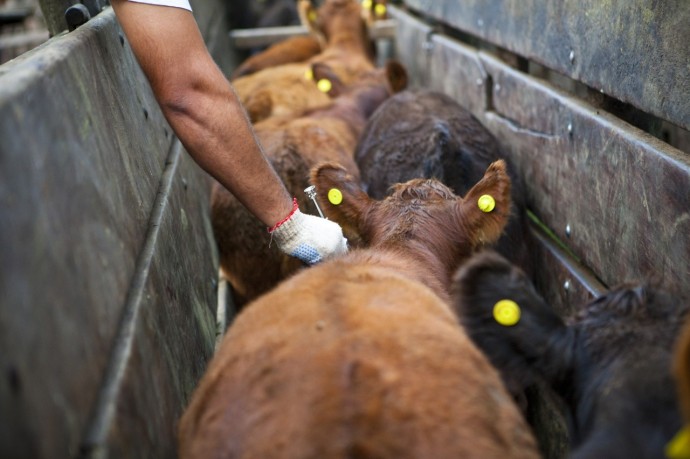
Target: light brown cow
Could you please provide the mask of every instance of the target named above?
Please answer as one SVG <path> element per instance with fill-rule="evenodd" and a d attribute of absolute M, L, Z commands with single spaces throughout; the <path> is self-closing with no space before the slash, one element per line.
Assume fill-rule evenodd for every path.
<path fill-rule="evenodd" d="M 322 31 L 318 29 L 318 14 L 309 0 L 300 0 L 297 5 L 302 24 L 310 31 L 308 35 L 287 38 L 270 46 L 266 49 L 246 59 L 234 71 L 231 77 L 232 80 L 255 73 L 261 70 L 285 64 L 304 62 L 320 53 L 325 47 L 327 40 Z M 387 19 L 386 0 L 363 0 L 361 4 L 361 14 L 369 30 L 379 20 Z"/>
<path fill-rule="evenodd" d="M 307 109 L 323 105 L 329 101 L 328 95 L 317 88 L 310 75 L 311 66 L 316 63 L 327 64 L 345 84 L 351 83 L 361 75 L 374 69 L 373 50 L 366 25 L 361 16 L 361 7 L 356 0 L 326 0 L 317 13 L 317 27 L 323 31 L 326 41 L 323 51 L 306 62 L 286 64 L 264 69 L 256 73 L 235 79 L 232 84 L 253 123 L 274 116 L 291 115 Z"/>
<path fill-rule="evenodd" d="M 369 246 L 305 270 L 246 307 L 229 330 L 181 419 L 179 431 L 180 458 L 344 459 L 349 458 L 405 459 L 434 458 L 502 459 L 538 457 L 536 441 L 491 365 L 463 332 L 446 303 L 448 279 L 455 267 L 477 247 L 497 240 L 506 222 L 510 204 L 510 183 L 503 161 L 492 164 L 483 179 L 461 199 L 436 180 L 415 180 L 401 185 L 384 201 L 373 201 L 359 188 L 358 181 L 342 168 L 328 163 L 315 170 L 312 177 L 321 198 L 336 188 L 344 197 L 337 207 L 320 198 L 327 215 L 342 224 L 344 217 L 360 229 Z M 477 199 L 485 193 L 495 197 L 496 207 L 490 214 L 478 210 Z"/>
<path fill-rule="evenodd" d="M 314 65 L 313 72 L 320 78 L 326 78 L 333 83 L 331 91 L 336 97 L 326 106 L 306 112 L 300 116 L 273 117 L 255 125 L 256 134 L 267 156 L 293 196 L 297 197 L 302 210 L 315 214 L 316 210 L 308 202 L 303 190 L 309 185 L 309 169 L 321 161 L 336 161 L 346 166 L 351 173 L 359 175 L 353 158 L 354 148 L 367 119 L 376 108 L 394 92 L 404 89 L 407 82 L 407 73 L 400 63 L 392 61 L 384 68 L 374 70 L 364 76 L 356 83 L 345 87 L 325 65 Z M 283 254 L 274 246 L 270 247 L 270 237 L 263 225 L 254 217 L 226 190 L 220 184 L 215 184 L 211 196 L 211 219 L 219 251 L 221 269 L 232 287 L 234 299 L 238 308 L 275 286 L 278 282 L 302 267 L 298 260 Z"/>

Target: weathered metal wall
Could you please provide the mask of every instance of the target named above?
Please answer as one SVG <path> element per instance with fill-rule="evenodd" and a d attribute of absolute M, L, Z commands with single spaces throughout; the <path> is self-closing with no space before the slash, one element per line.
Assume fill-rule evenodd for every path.
<path fill-rule="evenodd" d="M 0 67 L 0 458 L 134 457 L 175 457 L 174 425 L 214 349 L 217 261 L 208 215 L 208 178 L 182 149 L 160 111 L 110 8 L 74 32 L 58 35 L 44 45 Z M 195 13 L 212 50 L 220 56 L 228 49 L 223 1 L 193 3 Z M 227 63 L 231 53 L 217 60 Z"/>
<path fill-rule="evenodd" d="M 594 108 L 545 82 L 517 70 L 496 57 L 441 34 L 434 33 L 427 23 L 399 9 L 392 9 L 398 24 L 397 53 L 408 66 L 414 84 L 438 89 L 450 95 L 472 111 L 499 139 L 511 154 L 527 186 L 529 208 L 570 250 L 570 258 L 589 268 L 604 285 L 613 285 L 625 280 L 652 279 L 670 288 L 690 295 L 690 158 L 684 153 L 609 114 Z M 584 292 L 595 293 L 599 287 L 595 284 L 585 286 Z M 554 298 L 558 304 L 570 303 L 569 298 Z M 544 285 L 555 285 L 554 279 L 545 280 Z M 548 271 L 543 276 L 552 276 L 554 272 Z"/>
<path fill-rule="evenodd" d="M 403 0 L 406 5 L 429 18 L 490 42 L 548 67 L 616 98 L 690 130 L 690 81 L 687 77 L 690 59 L 690 2 L 683 0 L 633 0 L 623 1 L 583 0 L 564 0 L 556 2 L 545 0 Z"/>

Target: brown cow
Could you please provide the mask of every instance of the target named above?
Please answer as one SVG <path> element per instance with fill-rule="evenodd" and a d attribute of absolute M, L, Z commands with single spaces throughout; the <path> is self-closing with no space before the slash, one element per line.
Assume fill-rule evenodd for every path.
<path fill-rule="evenodd" d="M 465 263 L 456 275 L 454 287 L 458 314 L 468 333 L 501 372 L 508 386 L 517 392 L 539 380 L 544 381 L 560 396 L 567 408 L 572 446 L 572 457 L 580 459 L 623 458 L 649 459 L 664 458 L 664 450 L 681 426 L 681 418 L 671 372 L 672 348 L 689 305 L 687 301 L 645 285 L 626 283 L 586 305 L 570 318 L 563 319 L 541 298 L 523 272 L 497 254 L 486 252 Z M 512 322 L 501 324 L 495 316 L 500 300 L 511 300 L 517 304 Z M 503 302 L 500 307 L 509 309 Z"/>
<path fill-rule="evenodd" d="M 233 81 L 246 76 L 251 75 L 261 70 L 271 68 L 290 63 L 299 63 L 304 62 L 317 55 L 322 51 L 322 46 L 318 39 L 311 35 L 305 35 L 303 36 L 297 36 L 282 40 L 270 46 L 265 50 L 246 59 L 232 72 L 231 79 Z"/>
<path fill-rule="evenodd" d="M 291 193 L 298 198 L 301 209 L 313 209 L 310 213 L 316 213 L 303 192 L 309 184 L 309 169 L 321 161 L 336 161 L 346 166 L 351 173 L 358 174 L 353 158 L 354 148 L 367 119 L 378 106 L 395 91 L 403 90 L 407 82 L 407 74 L 401 64 L 391 60 L 384 69 L 376 69 L 365 75 L 355 84 L 345 87 L 325 65 L 314 65 L 313 71 L 320 78 L 328 78 L 332 83 L 331 93 L 336 97 L 326 106 L 306 112 L 298 117 L 273 117 L 255 125 L 256 134 L 267 156 Z M 213 188 L 211 200 L 211 219 L 219 251 L 221 270 L 233 289 L 233 295 L 238 308 L 270 289 L 278 282 L 302 267 L 298 260 L 283 254 L 274 246 L 270 247 L 270 237 L 261 222 L 248 213 L 238 200 L 220 185 L 216 183 Z"/>
<path fill-rule="evenodd" d="M 432 458 L 505 459 L 538 457 L 535 440 L 491 365 L 465 335 L 444 300 L 449 272 L 478 246 L 497 239 L 508 216 L 510 182 L 502 162 L 491 165 L 484 178 L 461 199 L 435 180 L 416 180 L 398 186 L 394 194 L 381 202 L 370 199 L 342 167 L 326 164 L 312 174 L 320 197 L 333 189 L 340 190 L 343 200 L 337 207 L 321 199 L 330 218 L 352 220 L 366 235 L 370 248 L 353 250 L 345 255 L 304 270 L 245 308 L 234 322 L 196 390 L 179 426 L 180 458 L 344 459 L 351 458 L 406 459 Z M 485 193 L 495 197 L 496 209 L 488 214 L 477 209 L 477 198 Z"/>
<path fill-rule="evenodd" d="M 325 44 L 325 36 L 315 28 L 316 13 L 309 0 L 298 0 L 297 5 L 300 21 L 309 31 L 309 35 L 291 37 L 275 43 L 264 50 L 244 60 L 232 73 L 231 80 L 252 74 L 264 69 L 278 66 L 283 64 L 304 62 L 321 52 Z"/>
<path fill-rule="evenodd" d="M 234 80 L 232 84 L 253 123 L 272 116 L 291 115 L 309 108 L 323 105 L 328 102 L 328 95 L 317 88 L 310 75 L 310 69 L 313 64 L 320 63 L 328 65 L 346 85 L 358 78 L 360 74 L 368 72 L 374 69 L 372 44 L 365 24 L 361 17 L 361 6 L 354 0 L 326 0 L 317 13 L 317 27 L 323 31 L 326 41 L 323 51 L 306 62 L 286 64 L 266 69 Z"/>
<path fill-rule="evenodd" d="M 308 28 L 310 34 L 303 36 L 298 36 L 287 38 L 270 46 L 266 49 L 246 59 L 241 65 L 236 68 L 231 77 L 232 80 L 255 73 L 261 70 L 278 66 L 283 64 L 304 62 L 320 53 L 325 47 L 327 40 L 322 31 L 319 30 L 317 21 L 318 15 L 310 1 L 301 0 L 297 3 L 302 24 Z M 362 4 L 362 16 L 368 28 L 373 27 L 376 21 L 387 19 L 386 0 L 364 0 Z"/>
<path fill-rule="evenodd" d="M 523 187 L 508 158 L 496 139 L 471 112 L 444 93 L 426 89 L 408 89 L 386 100 L 369 120 L 355 151 L 355 158 L 368 193 L 373 197 L 379 199 L 383 198 L 393 184 L 416 178 L 437 178 L 452 189 L 457 194 L 464 194 L 481 176 L 491 162 L 501 159 L 507 160 L 513 190 L 514 212 L 502 237 L 497 244 L 497 250 L 527 271 L 531 273 L 532 259 L 532 240 L 526 215 Z"/>

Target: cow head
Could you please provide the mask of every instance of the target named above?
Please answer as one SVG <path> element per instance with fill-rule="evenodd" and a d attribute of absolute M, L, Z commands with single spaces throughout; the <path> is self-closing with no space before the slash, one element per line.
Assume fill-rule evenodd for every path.
<path fill-rule="evenodd" d="M 376 21 L 388 19 L 387 0 L 361 0 L 362 16 L 369 27 L 373 26 Z"/>
<path fill-rule="evenodd" d="M 334 164 L 325 164 L 312 169 L 311 179 L 316 188 L 319 203 L 326 216 L 340 224 L 350 240 L 361 240 L 366 247 L 383 247 L 396 250 L 412 252 L 421 258 L 438 260 L 440 268 L 448 278 L 459 262 L 478 248 L 495 242 L 503 230 L 510 212 L 510 180 L 506 172 L 505 162 L 501 160 L 490 165 L 482 179 L 463 197 L 458 197 L 447 187 L 435 179 L 416 179 L 394 186 L 392 193 L 382 201 L 373 200 L 363 191 L 358 181 L 343 168 Z M 481 211 L 478 202 L 481 196 L 490 196 L 496 205 L 490 212 Z"/>
<path fill-rule="evenodd" d="M 346 93 L 352 93 L 360 90 L 378 86 L 386 89 L 386 96 L 402 91 L 407 87 L 408 79 L 408 75 L 406 69 L 403 64 L 396 60 L 390 60 L 382 67 L 373 69 L 367 72 L 360 73 L 356 80 L 346 85 L 330 65 L 319 62 L 312 63 L 311 68 L 312 81 L 319 86 L 325 80 L 327 83 L 322 90 L 332 98 L 338 97 Z"/>
<path fill-rule="evenodd" d="M 362 16 L 362 7 L 358 1 L 354 0 L 324 0 L 318 8 L 314 6 L 312 2 L 307 0 L 300 0 L 298 4 L 298 11 L 301 23 L 307 27 L 311 33 L 317 37 L 324 44 L 332 40 L 336 35 L 345 31 L 369 39 L 369 35 L 366 23 Z"/>
<path fill-rule="evenodd" d="M 453 282 L 453 295 L 457 313 L 468 333 L 500 371 L 510 390 L 518 391 L 539 380 L 544 381 L 560 396 L 567 406 L 575 458 L 651 458 L 662 457 L 665 446 L 681 425 L 671 374 L 671 351 L 681 318 L 688 307 L 667 294 L 642 285 L 623 285 L 583 307 L 575 315 L 564 320 L 539 296 L 523 272 L 495 253 L 483 253 L 474 257 L 457 272 Z M 508 323 L 501 322 L 507 305 L 504 299 L 515 303 Z"/>

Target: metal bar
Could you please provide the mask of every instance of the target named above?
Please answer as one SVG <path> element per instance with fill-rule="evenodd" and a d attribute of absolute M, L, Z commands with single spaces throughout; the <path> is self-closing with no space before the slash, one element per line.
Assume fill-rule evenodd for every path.
<path fill-rule="evenodd" d="M 244 49 L 269 45 L 291 37 L 310 34 L 308 30 L 305 26 L 285 26 L 283 27 L 277 27 L 246 29 L 237 29 L 230 32 L 230 38 L 236 49 Z M 396 24 L 395 20 L 390 19 L 376 22 L 370 30 L 372 39 L 380 39 L 385 38 L 390 39 L 395 38 L 395 30 Z"/>
<path fill-rule="evenodd" d="M 43 30 L 41 31 L 35 31 L 27 32 L 4 36 L 0 36 L 0 50 L 9 49 L 25 46 L 35 46 L 49 40 L 49 34 L 47 30 Z"/>

